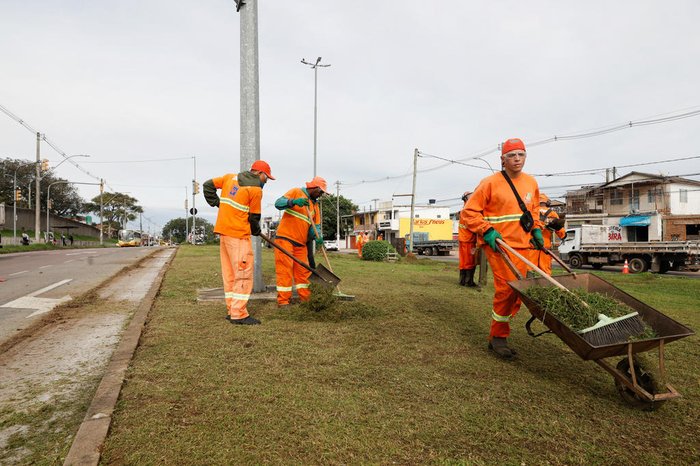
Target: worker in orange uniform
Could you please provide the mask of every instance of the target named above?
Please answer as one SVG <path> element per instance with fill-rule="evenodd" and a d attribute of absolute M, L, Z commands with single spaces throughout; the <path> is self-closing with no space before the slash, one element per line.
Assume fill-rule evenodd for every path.
<path fill-rule="evenodd" d="M 558 215 L 551 207 L 551 200 L 544 194 L 540 194 L 539 203 L 539 217 L 544 226 L 543 234 L 544 240 L 544 247 L 551 250 L 553 242 L 553 235 L 555 234 L 562 240 L 566 235 L 564 227 L 564 221 L 560 219 Z M 535 263 L 541 269 L 551 276 L 551 268 L 552 258 L 544 250 L 536 251 L 537 255 Z"/>
<path fill-rule="evenodd" d="M 306 244 L 310 239 L 315 241 L 318 246 L 323 245 L 323 238 L 321 234 L 319 198 L 327 191 L 327 183 L 322 177 L 315 177 L 302 188 L 292 188 L 275 202 L 275 208 L 284 211 L 276 232 L 276 238 L 278 245 L 286 250 L 302 262 L 306 263 L 308 251 Z M 277 300 L 278 306 L 285 306 L 290 304 L 294 284 L 300 299 L 307 302 L 310 298 L 309 279 L 311 272 L 302 267 L 280 251 L 275 250 L 275 257 Z"/>
<path fill-rule="evenodd" d="M 475 287 L 479 286 L 474 281 L 474 275 L 476 267 L 476 262 L 475 258 L 476 250 L 476 235 L 467 228 L 466 221 L 466 215 L 464 208 L 460 213 L 458 237 L 459 243 L 459 262 L 460 280 L 459 284 L 462 286 Z M 471 192 L 468 191 L 463 194 L 462 199 L 465 207 Z"/>
<path fill-rule="evenodd" d="M 525 144 L 519 139 L 509 139 L 503 143 L 501 160 L 503 171 L 484 178 L 469 199 L 464 209 L 467 228 L 479 235 L 479 244 L 489 245 L 485 249 L 488 261 L 493 271 L 495 292 L 494 296 L 488 348 L 501 358 L 512 359 L 517 352 L 509 346 L 507 339 L 510 334 L 510 321 L 520 308 L 521 302 L 517 294 L 506 283 L 517 279 L 500 254 L 497 239 L 501 239 L 526 257 L 530 257 L 531 243 L 538 249 L 545 245 L 539 218 L 539 189 L 536 180 L 522 171 L 526 160 Z M 527 266 L 513 256 L 512 261 L 522 275 L 526 276 Z M 516 190 L 520 200 L 515 196 Z M 512 189 L 508 180 L 512 181 Z"/>
<path fill-rule="evenodd" d="M 356 245 L 357 249 L 358 257 L 362 258 L 362 248 L 365 242 L 363 233 L 358 233 L 356 239 Z"/>
<path fill-rule="evenodd" d="M 257 236 L 261 233 L 260 226 L 262 190 L 268 179 L 274 180 L 268 163 L 259 159 L 252 164 L 250 170 L 211 179 L 203 183 L 203 195 L 210 206 L 219 208 L 214 232 L 220 234 L 220 256 L 225 298 L 228 311 L 227 319 L 233 324 L 246 325 L 260 325 L 260 321 L 249 315 L 247 305 L 253 286 L 253 276 L 254 262 L 251 235 Z M 217 196 L 217 189 L 221 189 L 221 196 Z"/>

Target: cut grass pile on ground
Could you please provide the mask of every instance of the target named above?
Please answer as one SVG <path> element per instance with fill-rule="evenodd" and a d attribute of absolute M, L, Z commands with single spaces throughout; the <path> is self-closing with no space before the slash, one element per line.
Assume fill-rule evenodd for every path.
<path fill-rule="evenodd" d="M 279 310 L 274 302 L 250 304 L 251 313 L 263 322 L 259 327 L 234 326 L 226 322 L 223 303 L 196 304 L 197 288 L 221 287 L 217 247 L 182 246 L 167 275 L 127 377 L 103 455 L 104 464 L 519 464 L 684 464 L 700 462 L 700 453 L 696 437 L 700 397 L 700 346 L 696 335 L 666 346 L 668 380 L 685 396 L 652 413 L 636 411 L 621 403 L 610 376 L 593 363 L 582 361 L 554 335 L 531 339 L 522 328 L 528 314 L 526 308 L 512 323 L 511 344 L 518 349 L 518 360 L 509 363 L 495 358 L 486 349 L 491 310 L 492 286 L 480 293 L 458 286 L 457 264 L 426 260 L 392 263 L 362 261 L 354 255 L 331 254 L 334 272 L 342 279 L 342 292 L 357 296 L 354 302 L 337 302 L 335 309 L 350 306 L 344 318 L 296 305 Z M 619 274 L 609 277 L 615 285 L 681 322 L 697 328 L 700 322 L 697 306 L 700 280 Z M 263 268 L 267 283 L 274 283 L 272 253 L 264 249 Z"/>

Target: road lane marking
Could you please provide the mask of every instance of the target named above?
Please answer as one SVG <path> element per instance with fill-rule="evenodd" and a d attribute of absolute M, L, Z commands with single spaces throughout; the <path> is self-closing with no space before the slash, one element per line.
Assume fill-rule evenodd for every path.
<path fill-rule="evenodd" d="M 34 292 L 30 293 L 25 296 L 29 297 L 35 297 L 46 292 L 63 285 L 72 281 L 72 279 L 65 279 L 61 281 L 60 281 L 48 286 Z"/>
<path fill-rule="evenodd" d="M 26 273 L 29 271 L 27 270 L 23 271 L 17 272 L 7 275 L 10 276 L 14 276 Z"/>
<path fill-rule="evenodd" d="M 97 254 L 97 252 L 95 251 L 81 251 L 83 252 L 69 253 L 65 254 L 66 256 L 70 256 L 84 254 Z"/>
<path fill-rule="evenodd" d="M 45 265 L 43 266 L 38 267 L 41 269 L 52 267 L 52 265 Z"/>
<path fill-rule="evenodd" d="M 70 263 L 74 261 L 75 261 L 75 259 L 71 259 L 71 260 L 64 261 L 64 263 Z"/>

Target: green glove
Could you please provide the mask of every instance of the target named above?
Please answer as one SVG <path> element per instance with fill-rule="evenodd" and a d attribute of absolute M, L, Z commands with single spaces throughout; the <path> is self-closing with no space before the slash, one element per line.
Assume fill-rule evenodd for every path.
<path fill-rule="evenodd" d="M 499 251 L 496 240 L 498 239 L 502 239 L 502 235 L 492 227 L 484 233 L 483 237 L 485 242 L 495 251 Z"/>
<path fill-rule="evenodd" d="M 531 233 L 533 238 L 532 242 L 536 249 L 540 250 L 543 249 L 545 244 L 542 232 L 539 228 L 534 228 Z"/>
<path fill-rule="evenodd" d="M 316 237 L 315 240 L 317 246 L 322 246 L 324 242 L 324 238 L 321 236 L 320 237 Z"/>
<path fill-rule="evenodd" d="M 292 205 L 301 207 L 310 205 L 309 204 L 309 202 L 308 198 L 296 198 L 290 200 Z"/>

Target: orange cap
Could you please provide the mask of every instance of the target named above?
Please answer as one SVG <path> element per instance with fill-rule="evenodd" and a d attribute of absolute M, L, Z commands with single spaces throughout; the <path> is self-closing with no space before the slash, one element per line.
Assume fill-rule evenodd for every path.
<path fill-rule="evenodd" d="M 551 202 L 548 196 L 542 193 L 540 193 L 539 199 L 539 203 L 541 204 L 543 203 L 549 206 Z"/>
<path fill-rule="evenodd" d="M 306 183 L 306 187 L 307 189 L 314 188 L 320 188 L 324 193 L 327 192 L 327 185 L 326 180 L 318 176 L 315 176 L 311 181 Z"/>
<path fill-rule="evenodd" d="M 503 155 L 514 150 L 521 150 L 526 151 L 523 141 L 517 138 L 513 138 L 505 141 L 502 145 L 502 155 Z"/>
<path fill-rule="evenodd" d="M 262 160 L 257 160 L 252 164 L 251 169 L 251 170 L 255 170 L 260 171 L 266 174 L 269 179 L 274 180 L 276 179 L 271 174 L 271 170 L 270 165 L 266 162 Z"/>

